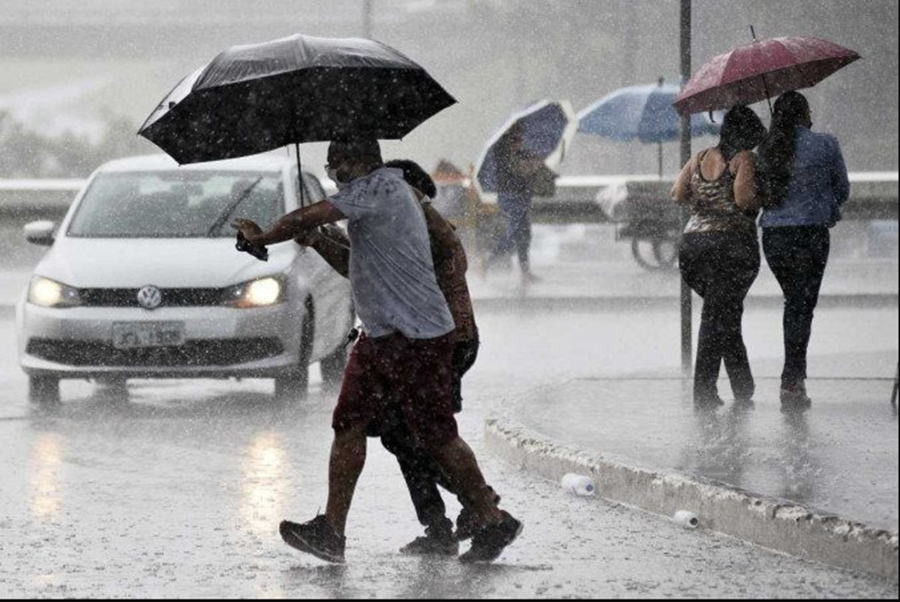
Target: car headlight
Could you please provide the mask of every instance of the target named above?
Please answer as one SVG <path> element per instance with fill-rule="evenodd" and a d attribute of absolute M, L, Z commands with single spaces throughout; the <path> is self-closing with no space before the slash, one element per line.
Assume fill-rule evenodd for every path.
<path fill-rule="evenodd" d="M 77 289 L 50 279 L 39 276 L 35 276 L 30 282 L 28 296 L 28 302 L 41 307 L 52 308 L 69 308 L 81 305 L 80 293 Z"/>
<path fill-rule="evenodd" d="M 277 277 L 266 277 L 235 286 L 227 291 L 225 301 L 226 305 L 239 308 L 254 308 L 270 306 L 282 302 L 284 297 L 284 283 L 282 279 Z"/>

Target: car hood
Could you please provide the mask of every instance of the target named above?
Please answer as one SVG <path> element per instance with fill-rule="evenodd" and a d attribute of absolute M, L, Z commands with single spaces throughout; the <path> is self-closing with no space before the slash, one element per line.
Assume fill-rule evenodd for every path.
<path fill-rule="evenodd" d="M 263 262 L 236 250 L 233 239 L 84 239 L 63 237 L 59 239 L 34 273 L 77 288 L 138 288 L 149 285 L 165 288 L 222 288 L 257 278 L 282 273 L 288 270 L 297 253 L 297 246 L 290 242 L 270 247 L 269 262 Z"/>

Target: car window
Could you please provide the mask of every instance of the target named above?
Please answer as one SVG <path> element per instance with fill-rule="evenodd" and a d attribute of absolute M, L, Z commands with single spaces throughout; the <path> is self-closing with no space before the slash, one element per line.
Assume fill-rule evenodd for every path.
<path fill-rule="evenodd" d="M 308 172 L 304 172 L 303 176 L 305 197 L 302 197 L 299 188 L 297 176 L 297 168 L 291 170 L 289 176 L 296 189 L 296 199 L 298 206 L 315 204 L 321 201 L 326 200 L 327 196 L 322 188 L 318 179 Z"/>
<path fill-rule="evenodd" d="M 318 179 L 314 176 L 308 173 L 304 173 L 304 180 L 307 192 L 312 203 L 316 203 L 325 200 L 327 197 Z"/>
<path fill-rule="evenodd" d="M 159 238 L 231 237 L 235 234 L 229 226 L 232 219 L 238 217 L 250 219 L 266 228 L 284 213 L 284 194 L 280 177 L 277 173 L 184 171 L 111 173 L 98 175 L 84 195 L 68 231 L 71 237 Z M 212 231 L 217 224 L 221 226 Z"/>

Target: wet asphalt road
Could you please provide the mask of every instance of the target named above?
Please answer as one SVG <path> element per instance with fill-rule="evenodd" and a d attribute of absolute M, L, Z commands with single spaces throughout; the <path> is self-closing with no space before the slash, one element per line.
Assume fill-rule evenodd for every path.
<path fill-rule="evenodd" d="M 280 519 L 307 520 L 324 506 L 333 392 L 317 389 L 307 402 L 287 407 L 272 402 L 269 382 L 137 382 L 132 385 L 128 403 L 87 383 L 64 383 L 62 410 L 49 414 L 29 409 L 25 401 L 26 381 L 14 364 L 11 320 L 0 322 L 0 597 L 32 596 L 75 597 L 513 597 L 898 597 L 897 585 L 793 559 L 710 533 L 687 531 L 662 518 L 603 501 L 570 497 L 554 484 L 535 479 L 488 456 L 481 446 L 482 423 L 489 409 L 546 382 L 587 374 L 619 373 L 627 369 L 661 370 L 677 366 L 677 348 L 659 344 L 660 330 L 678 334 L 668 312 L 649 311 L 638 320 L 607 319 L 591 312 L 482 314 L 485 353 L 467 385 L 467 409 L 461 420 L 461 430 L 477 451 L 489 480 L 504 497 L 504 505 L 527 523 L 523 536 L 494 566 L 464 567 L 452 560 L 427 560 L 401 557 L 396 550 L 420 533 L 399 472 L 391 458 L 373 442 L 350 519 L 347 566 L 329 566 L 284 547 L 276 532 Z M 616 345 L 616 353 L 601 353 L 599 341 Z M 547 333 L 566 345 L 550 346 Z"/>

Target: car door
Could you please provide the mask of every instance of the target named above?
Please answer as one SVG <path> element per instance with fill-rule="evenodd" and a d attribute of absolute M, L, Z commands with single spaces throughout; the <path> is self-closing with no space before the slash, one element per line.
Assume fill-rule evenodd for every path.
<path fill-rule="evenodd" d="M 336 272 L 313 250 L 308 249 L 301 252 L 298 259 L 303 274 L 309 282 L 316 310 L 316 340 L 314 348 L 314 357 L 318 358 L 329 353 L 344 342 L 352 321 L 352 305 L 349 281 Z M 308 173 L 304 173 L 304 200 L 306 205 L 317 203 L 326 199 L 326 195 L 318 179 Z M 292 181 L 297 183 L 296 172 L 294 169 Z M 298 191 L 297 199 L 301 198 Z"/>

